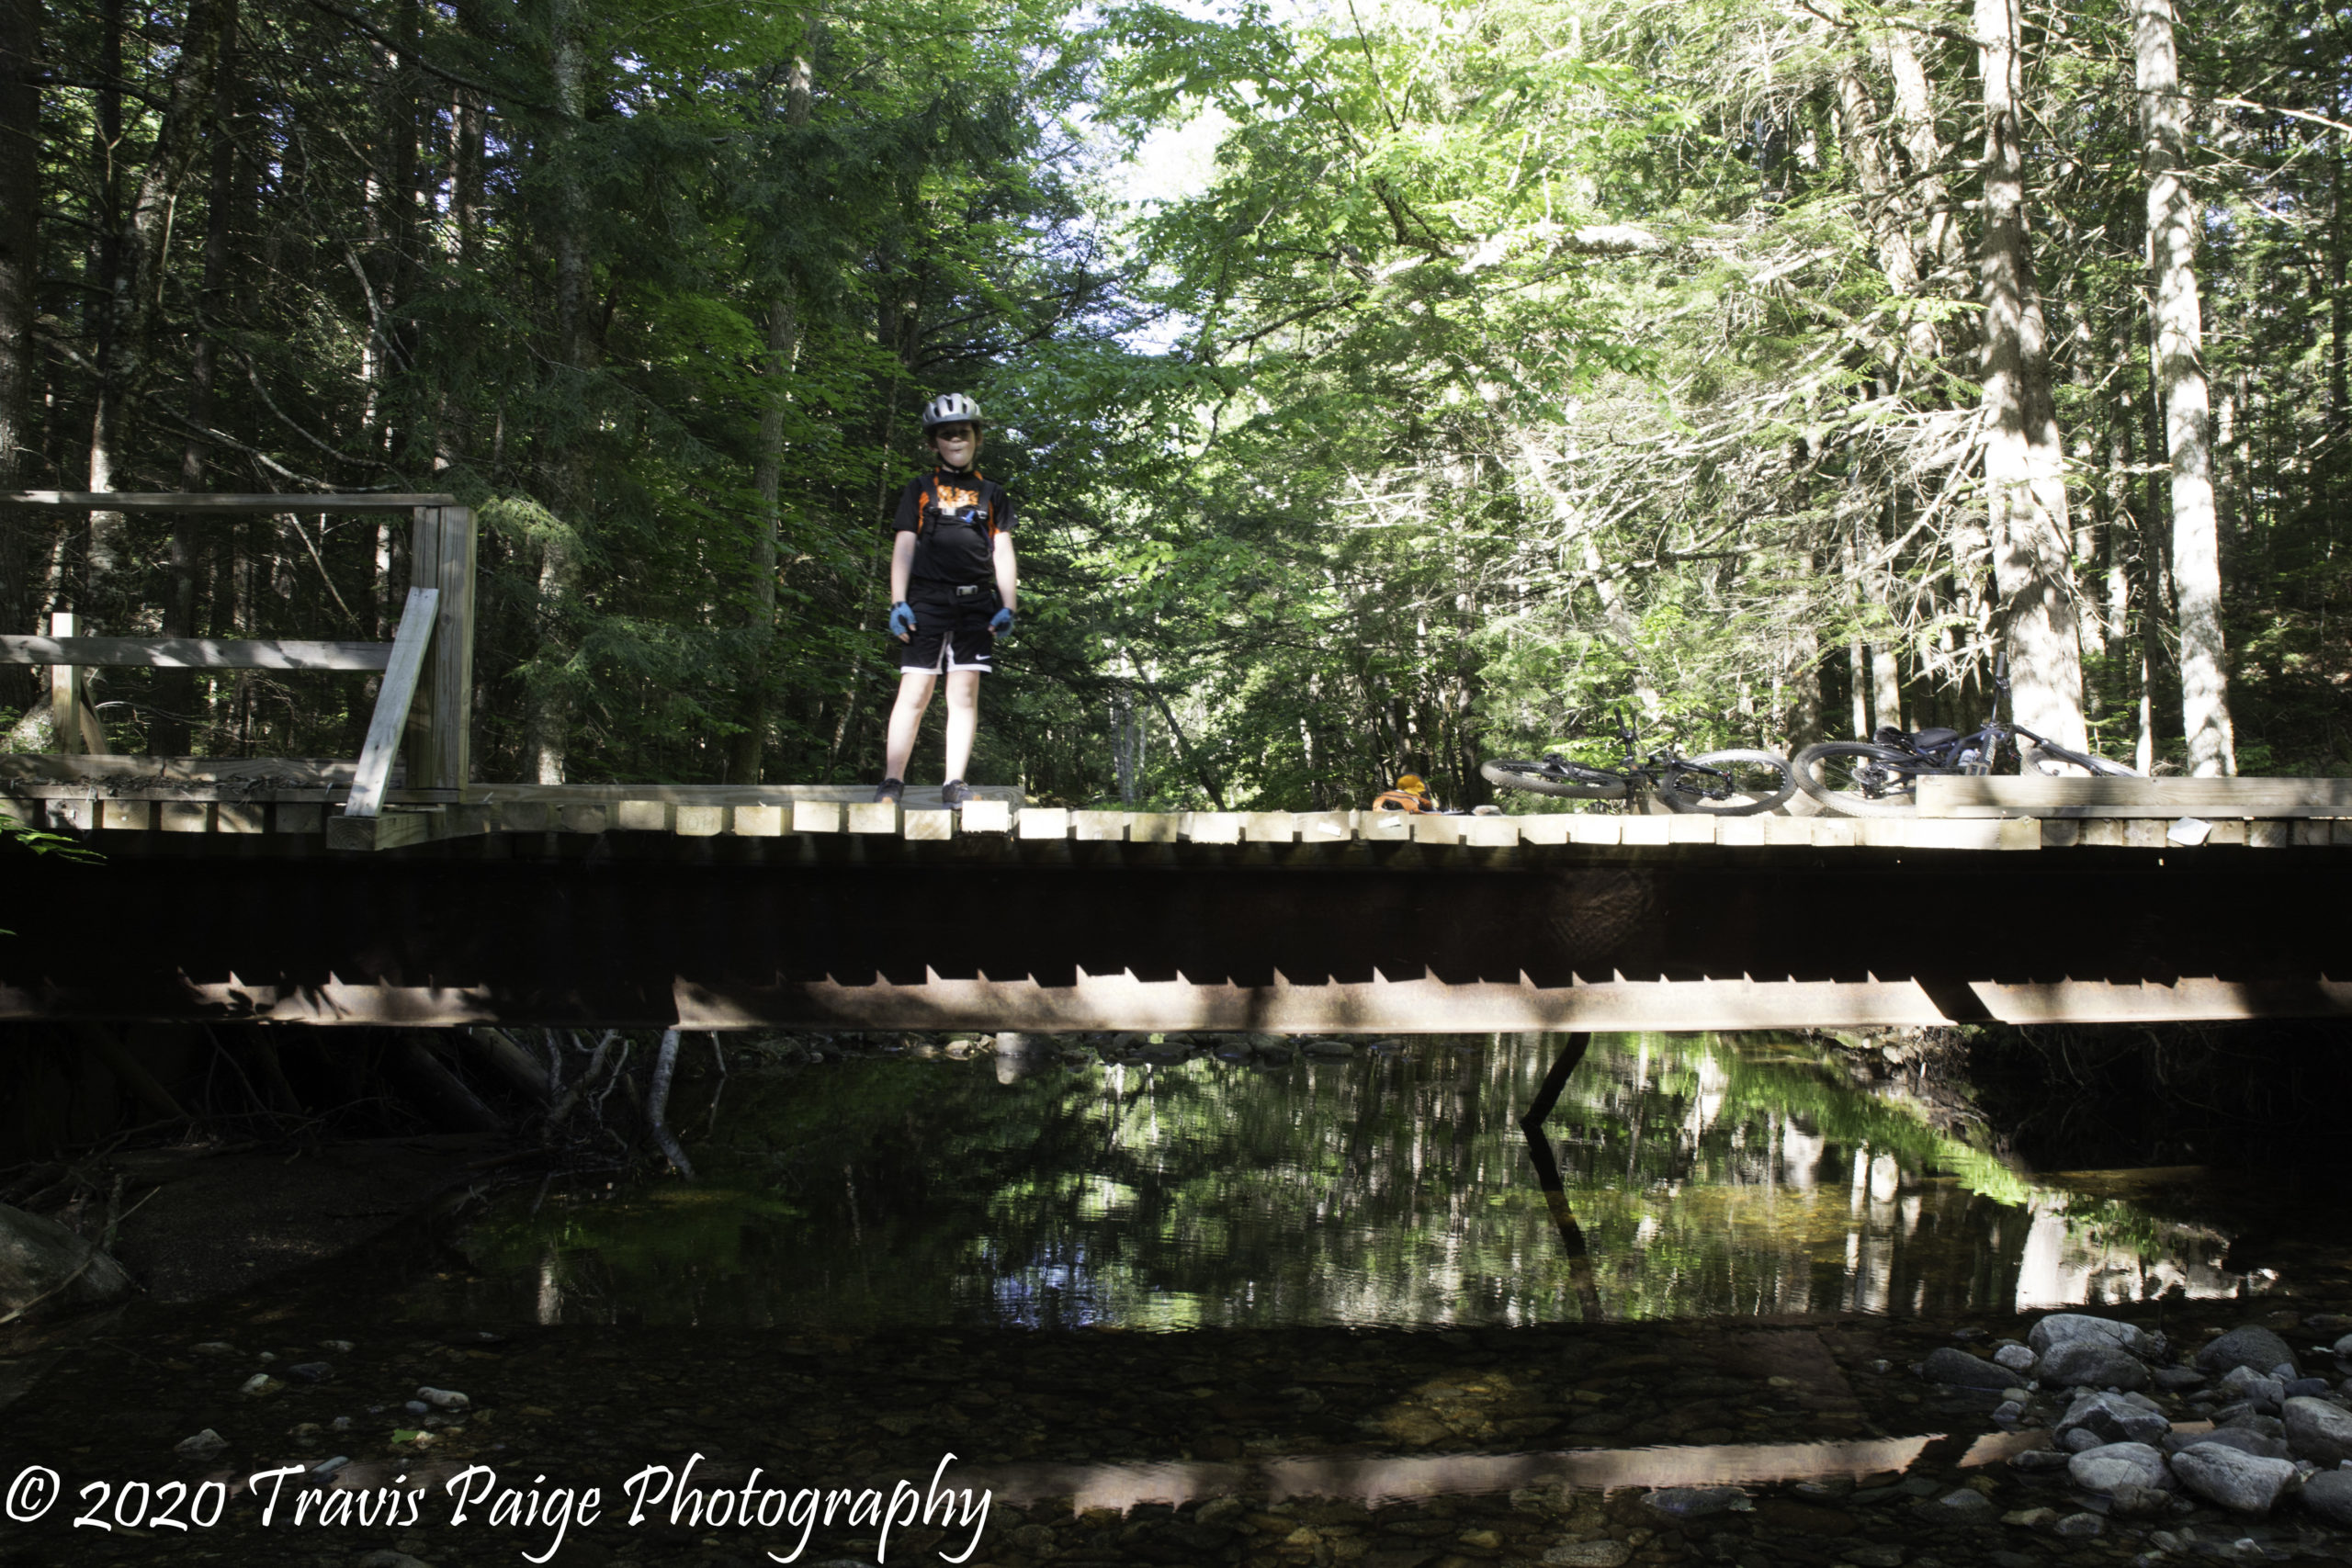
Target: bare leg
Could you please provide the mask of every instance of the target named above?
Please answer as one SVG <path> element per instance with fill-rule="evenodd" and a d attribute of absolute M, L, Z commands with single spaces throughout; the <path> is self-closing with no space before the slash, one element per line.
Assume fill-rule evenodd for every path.
<path fill-rule="evenodd" d="M 949 781 L 965 778 L 977 732 L 981 675 L 978 671 L 951 671 L 947 676 L 946 698 L 945 776 Z"/>
<path fill-rule="evenodd" d="M 887 728 L 885 777 L 903 780 L 919 729 L 935 684 L 936 675 L 927 671 L 902 671 L 900 686 Z"/>

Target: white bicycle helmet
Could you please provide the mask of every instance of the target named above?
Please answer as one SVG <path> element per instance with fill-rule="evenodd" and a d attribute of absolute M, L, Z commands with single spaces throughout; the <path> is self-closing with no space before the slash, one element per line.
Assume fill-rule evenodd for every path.
<path fill-rule="evenodd" d="M 940 395 L 925 406 L 922 415 L 922 428 L 926 435 L 934 427 L 944 424 L 968 423 L 979 429 L 984 422 L 979 406 L 968 396 L 959 392 L 950 392 Z"/>

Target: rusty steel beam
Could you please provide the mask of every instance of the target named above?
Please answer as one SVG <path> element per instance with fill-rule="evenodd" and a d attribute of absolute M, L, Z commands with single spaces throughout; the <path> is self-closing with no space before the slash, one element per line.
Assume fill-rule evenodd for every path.
<path fill-rule="evenodd" d="M 361 858 L 286 853 L 271 839 L 133 835 L 95 867 L 20 857 L 10 868 L 12 939 L 0 939 L 0 1017 L 25 1019 L 256 1019 L 322 1023 L 508 1023 L 1059 1030 L 1119 1028 L 1378 1032 L 1787 1028 L 1812 1025 L 2142 1021 L 2352 1014 L 2352 919 L 2336 895 L 2352 852 L 2210 849 L 2014 855 L 1868 850 L 1578 847 L 1496 852 L 1423 845 L 1156 845 L 810 837 L 745 840 L 553 834 L 447 843 Z"/>

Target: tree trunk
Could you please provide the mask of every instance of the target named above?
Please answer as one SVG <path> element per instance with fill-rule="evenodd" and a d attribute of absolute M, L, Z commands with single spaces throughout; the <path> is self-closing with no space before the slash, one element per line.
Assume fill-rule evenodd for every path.
<path fill-rule="evenodd" d="M 2014 717 L 2019 724 L 2065 747 L 2085 746 L 2079 635 L 2071 574 L 2071 545 L 2061 445 L 2049 381 L 2046 331 L 2030 253 L 2023 176 L 2018 0 L 1975 0 L 1974 17 L 1986 121 L 1984 160 L 1984 228 L 1979 264 L 1984 339 L 1982 357 L 1984 469 L 2001 639 L 2009 658 Z"/>
<path fill-rule="evenodd" d="M 744 690 L 726 776 L 729 783 L 752 784 L 760 783 L 769 694 L 768 657 L 774 639 L 779 553 L 781 470 L 784 449 L 784 410 L 800 339 L 799 317 L 789 283 L 779 283 L 770 305 L 763 378 L 768 384 L 762 410 L 753 476 L 760 511 L 753 534 L 746 620 L 752 633 L 753 669 Z M 808 59 L 795 58 L 787 79 L 786 122 L 796 130 L 808 124 L 812 111 L 813 82 Z"/>
<path fill-rule="evenodd" d="M 163 241 L 182 184 L 203 144 L 202 131 L 213 116 L 215 74 L 235 17 L 235 0 L 190 0 L 153 152 L 129 210 L 114 238 L 112 265 L 104 282 L 88 481 L 93 491 L 113 489 L 132 407 L 148 377 L 147 341 L 159 294 Z M 121 513 L 93 513 L 88 574 L 95 592 L 104 595 L 107 583 L 120 569 L 126 530 Z"/>
<path fill-rule="evenodd" d="M 2212 480 L 2209 391 L 2201 361 L 2201 311 L 2194 265 L 2199 213 L 2182 175 L 2186 166 L 2186 111 L 2180 90 L 2170 0 L 2132 0 L 2147 193 L 2149 258 L 2154 288 L 2153 376 L 2164 408 L 2170 477 L 2174 584 L 2177 604 L 2183 716 L 2188 772 L 2196 777 L 2235 773 L 2227 691 L 2227 665 L 2222 621 L 2218 527 Z"/>
<path fill-rule="evenodd" d="M 40 0 L 0 0 L 0 211 L 14 215 L 0 230 L 0 491 L 25 489 L 32 473 L 34 396 L 39 378 L 39 352 L 34 337 L 40 264 L 36 225 L 40 208 L 39 60 L 41 11 Z M 29 592 L 34 537 L 30 518 L 17 507 L 0 507 L 0 630 L 28 633 L 36 629 Z M 34 691 L 30 666 L 10 665 L 0 671 L 0 707 L 20 711 L 32 705 Z"/>
<path fill-rule="evenodd" d="M 560 368 L 569 396 L 585 404 L 596 355 L 589 322 L 592 270 L 585 233 L 585 199 L 578 166 L 578 137 L 585 117 L 586 19 L 577 0 L 555 0 L 549 28 L 550 65 L 558 118 L 553 139 L 558 210 L 554 219 L 555 289 Z M 528 735 L 537 782 L 564 783 L 572 709 L 564 676 L 554 672 L 569 660 L 570 642 L 566 626 L 581 568 L 575 540 L 560 528 L 548 532 L 537 576 L 543 677 L 535 692 Z M 572 413 L 573 433 L 560 460 L 562 505 L 575 532 L 583 525 L 587 504 L 586 431 L 593 426 L 584 407 Z"/>

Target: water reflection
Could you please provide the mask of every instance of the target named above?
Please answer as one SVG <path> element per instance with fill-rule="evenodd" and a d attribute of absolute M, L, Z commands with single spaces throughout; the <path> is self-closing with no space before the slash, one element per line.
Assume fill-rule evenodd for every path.
<path fill-rule="evenodd" d="M 735 1077 L 715 1134 L 694 1151 L 708 1182 L 531 1208 L 527 1190 L 496 1206 L 461 1239 L 477 1273 L 415 1286 L 409 1307 L 421 1316 L 518 1320 L 868 1326 L 882 1323 L 1037 1325 L 1514 1325 L 1574 1318 L 1966 1311 L 2236 1289 L 2218 1232 L 2161 1220 L 2128 1195 L 2040 1185 L 1851 1083 L 1809 1046 L 1690 1036 L 1598 1036 L 1542 1126 L 1521 1126 L 1569 1037 L 1527 1035 L 1406 1042 L 1346 1058 L 1271 1064 L 1240 1052 L 1155 1062 L 861 1061 Z"/>

